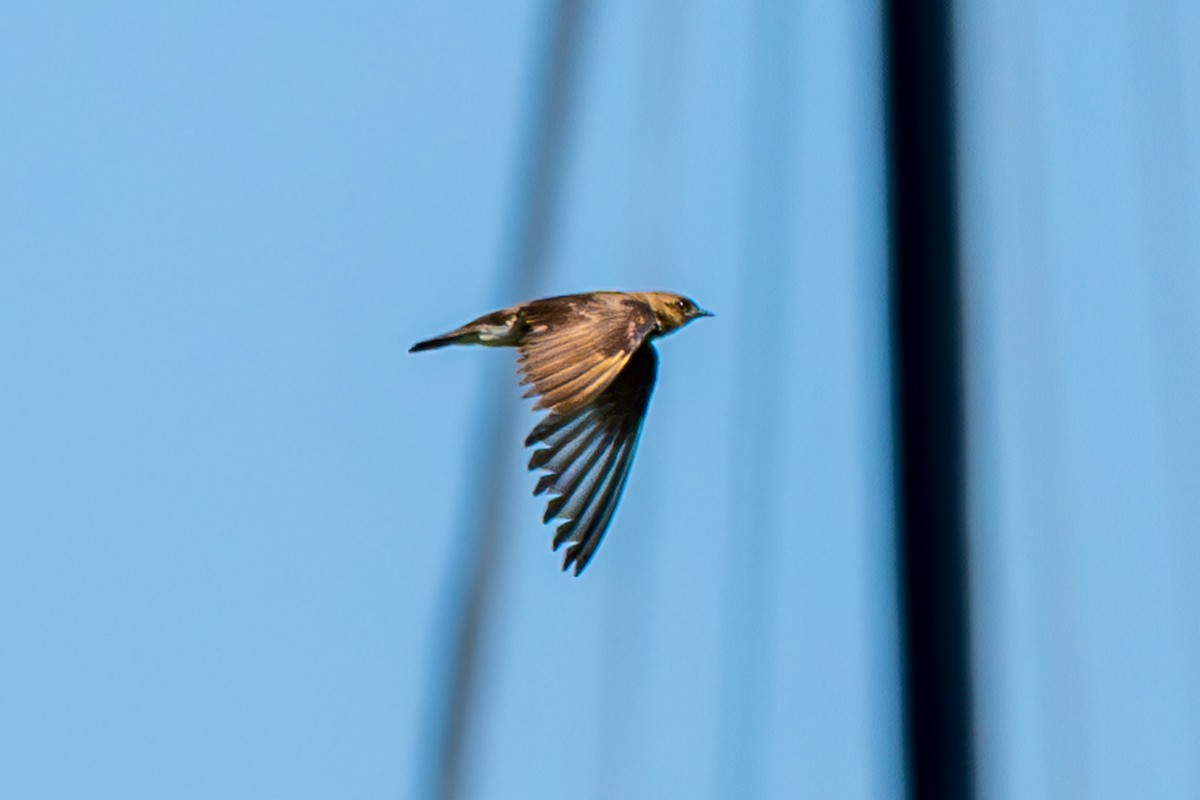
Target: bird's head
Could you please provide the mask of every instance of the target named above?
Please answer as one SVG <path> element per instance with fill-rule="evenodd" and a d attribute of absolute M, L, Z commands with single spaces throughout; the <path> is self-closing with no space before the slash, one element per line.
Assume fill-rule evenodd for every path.
<path fill-rule="evenodd" d="M 690 299 L 678 294 L 667 292 L 646 292 L 639 295 L 650 307 L 655 315 L 658 325 L 660 335 L 666 335 L 682 327 L 697 318 L 709 316 L 713 316 L 712 312 L 701 309 Z"/>

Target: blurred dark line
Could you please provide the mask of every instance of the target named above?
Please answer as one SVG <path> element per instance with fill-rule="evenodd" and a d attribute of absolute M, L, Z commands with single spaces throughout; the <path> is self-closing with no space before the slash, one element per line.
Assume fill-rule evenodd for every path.
<path fill-rule="evenodd" d="M 497 569 L 502 560 L 509 481 L 502 479 L 511 461 L 509 449 L 517 445 L 514 402 L 495 402 L 495 387 L 488 386 L 483 399 L 477 437 L 486 444 L 482 458 L 469 466 L 464 484 L 471 499 L 449 569 L 441 613 L 441 639 L 435 652 L 431 673 L 436 684 L 429 696 L 425 730 L 429 749 L 418 768 L 416 797 L 448 799 L 463 797 L 466 783 L 468 739 L 478 700 L 480 655 L 495 598 Z M 540 282 L 553 229 L 579 64 L 580 43 L 588 5 L 584 0 L 558 0 L 550 6 L 549 38 L 533 77 L 532 98 L 533 122 L 523 141 L 510 225 L 511 237 L 500 260 L 500 294 L 510 303 L 528 298 Z"/>
<path fill-rule="evenodd" d="M 789 360 L 760 356 L 741 358 L 736 378 L 733 501 L 727 553 L 722 662 L 717 796 L 735 798 L 765 797 L 771 697 L 770 670 L 775 615 L 780 493 L 786 491 L 778 478 L 785 445 L 779 435 L 784 419 L 784 393 Z M 792 248 L 790 242 L 794 209 L 793 160 L 795 137 L 797 6 L 790 0 L 760 0 L 753 5 L 750 50 L 746 216 L 739 302 L 743 324 L 738 349 L 748 353 L 768 353 L 786 339 Z"/>
<path fill-rule="evenodd" d="M 594 733 L 595 771 L 591 797 L 629 799 L 649 796 L 647 786 L 656 766 L 659 743 L 652 739 L 646 719 L 647 704 L 653 697 L 651 665 L 655 652 L 655 611 L 661 603 L 662 530 L 667 518 L 663 500 L 665 463 L 660 455 L 674 444 L 658 429 L 658 446 L 639 452 L 635 484 L 643 502 L 635 514 L 627 496 L 621 536 L 638 543 L 635 556 L 622 558 L 615 550 L 606 556 L 597 725 Z M 629 192 L 615 234 L 622 242 L 620 277 L 638 284 L 660 271 L 657 265 L 669 262 L 672 254 L 672 216 L 681 187 L 674 153 L 680 121 L 680 90 L 684 79 L 684 33 L 691 9 L 682 3 L 649 3 L 637 8 L 637 29 L 627 49 L 638 79 L 631 95 L 631 156 L 621 167 Z"/>
<path fill-rule="evenodd" d="M 1067 351 L 1055 320 L 1062 311 L 1056 304 L 1052 271 L 1045 268 L 1053 260 L 1048 220 L 1049 148 L 1045 139 L 1052 115 L 1046 107 L 1045 75 L 1036 58 L 1018 56 L 1007 60 L 1011 73 L 1003 79 L 1015 86 L 1013 102 L 1022 112 L 1015 124 L 1013 181 L 1018 197 L 1015 217 L 1018 233 L 1012 236 L 1017 258 L 1007 279 L 1017 278 L 1021 308 L 1012 310 L 1019 330 L 1016 341 L 1026 355 L 1026 386 L 1016 391 L 1014 408 L 1035 439 L 1024 452 L 1025 466 L 1014 480 L 1028 501 L 1035 523 L 1026 529 L 1029 574 L 1039 603 L 1045 609 L 1032 625 L 1036 658 L 1038 723 L 1046 733 L 1039 755 L 1049 797 L 1094 797 L 1098 789 L 1092 765 L 1095 751 L 1092 665 L 1085 655 L 1084 628 L 1085 615 L 1080 560 L 1086 546 L 1077 505 L 1079 498 L 1072 482 L 1068 431 L 1069 407 L 1063 378 Z M 1038 21 L 1026 8 L 1000 11 L 1001 53 L 1030 54 L 1038 52 Z M 989 753 L 982 753 L 976 779 L 982 793 L 989 772 L 994 776 L 1007 765 L 986 762 Z M 999 564 L 980 564 L 977 574 L 997 571 Z M 989 686 L 979 681 L 980 712 Z M 982 733 L 986 722 L 980 713 L 975 722 Z M 988 536 L 983 527 L 972 535 Z"/>
<path fill-rule="evenodd" d="M 949 0 L 884 0 L 888 131 L 889 217 L 893 343 L 893 384 L 898 562 L 903 653 L 908 794 L 916 800 L 968 800 L 975 796 L 973 731 L 966 550 L 962 336 L 959 262 L 951 6 Z"/>
<path fill-rule="evenodd" d="M 1195 536 L 1196 520 L 1200 519 L 1200 419 L 1194 411 L 1200 407 L 1200 360 L 1179 357 L 1180 345 L 1200 329 L 1200 272 L 1194 268 L 1200 258 L 1200 128 L 1190 125 L 1187 110 L 1187 74 L 1180 8 L 1164 4 L 1129 4 L 1125 8 L 1128 49 L 1133 81 L 1133 113 L 1139 145 L 1135 185 L 1138 199 L 1137 250 L 1145 269 L 1152 308 L 1150 336 L 1153 391 L 1166 469 L 1164 487 L 1167 517 L 1173 530 L 1171 564 L 1184 674 L 1200 675 L 1200 631 L 1194 621 L 1200 606 L 1200 584 L 1195 579 L 1195 568 L 1200 562 L 1200 540 Z M 1200 683 L 1188 681 L 1183 692 L 1193 757 L 1200 764 Z"/>
<path fill-rule="evenodd" d="M 511 280 L 504 282 L 521 293 L 532 292 L 539 282 L 545 267 L 545 257 L 554 224 L 574 98 L 576 93 L 584 26 L 590 5 L 589 0 L 554 0 L 551 15 L 551 34 L 541 68 L 534 79 L 536 83 L 536 123 L 526 143 L 515 204 L 517 211 L 512 223 L 517 244 L 504 267 Z M 518 300 L 528 299 L 522 294 Z"/>

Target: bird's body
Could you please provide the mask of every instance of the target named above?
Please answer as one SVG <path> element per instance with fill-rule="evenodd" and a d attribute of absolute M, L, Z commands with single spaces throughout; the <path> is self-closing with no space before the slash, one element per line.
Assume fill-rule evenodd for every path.
<path fill-rule="evenodd" d="M 551 490 L 544 521 L 562 517 L 554 541 L 555 549 L 569 541 L 563 569 L 574 563 L 576 576 L 584 569 L 604 534 L 624 487 L 656 377 L 657 357 L 650 341 L 674 331 L 699 317 L 711 315 L 683 296 L 665 292 L 595 292 L 536 300 L 487 314 L 451 332 L 413 345 L 410 353 L 456 344 L 516 347 L 522 383 L 531 385 L 526 396 L 539 396 L 534 408 L 550 412 L 530 433 L 525 446 L 544 445 L 533 453 L 528 468 L 546 470 L 535 489 L 535 496 Z"/>

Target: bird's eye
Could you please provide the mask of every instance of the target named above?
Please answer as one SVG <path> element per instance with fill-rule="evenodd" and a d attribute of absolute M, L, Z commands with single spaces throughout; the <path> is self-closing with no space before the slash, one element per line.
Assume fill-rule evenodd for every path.
<path fill-rule="evenodd" d="M 686 301 L 682 300 L 677 300 L 675 304 L 678 309 L 682 311 L 687 311 L 687 306 Z"/>

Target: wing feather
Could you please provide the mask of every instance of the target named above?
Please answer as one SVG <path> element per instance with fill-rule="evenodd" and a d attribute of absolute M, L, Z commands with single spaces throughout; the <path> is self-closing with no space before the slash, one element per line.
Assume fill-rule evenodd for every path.
<path fill-rule="evenodd" d="M 531 385 L 525 397 L 538 396 L 534 409 L 550 409 L 555 415 L 566 416 L 590 404 L 611 384 L 656 326 L 654 314 L 645 303 L 627 295 L 616 293 L 596 293 L 555 298 L 528 303 L 522 310 L 526 331 L 518 345 L 518 368 L 522 375 L 522 383 Z"/>
<path fill-rule="evenodd" d="M 573 561 L 577 564 L 586 565 L 590 560 L 610 522 L 627 480 L 636 443 L 628 443 L 623 446 L 620 457 L 612 472 L 608 475 L 605 493 L 597 503 L 593 504 L 590 519 L 573 544 L 567 550 L 564 561 L 564 567 Z"/>
<path fill-rule="evenodd" d="M 531 455 L 530 469 L 543 469 L 548 472 L 539 479 L 535 494 L 551 491 L 554 496 L 548 501 L 544 521 L 561 518 L 554 537 L 554 550 L 569 542 L 563 565 L 564 571 L 574 564 L 575 575 L 580 574 L 592 557 L 610 522 L 627 480 L 656 377 L 657 357 L 652 346 L 646 343 L 635 350 L 618 373 L 590 403 L 565 414 L 551 413 L 537 425 L 526 440 L 526 446 L 543 445 Z"/>

